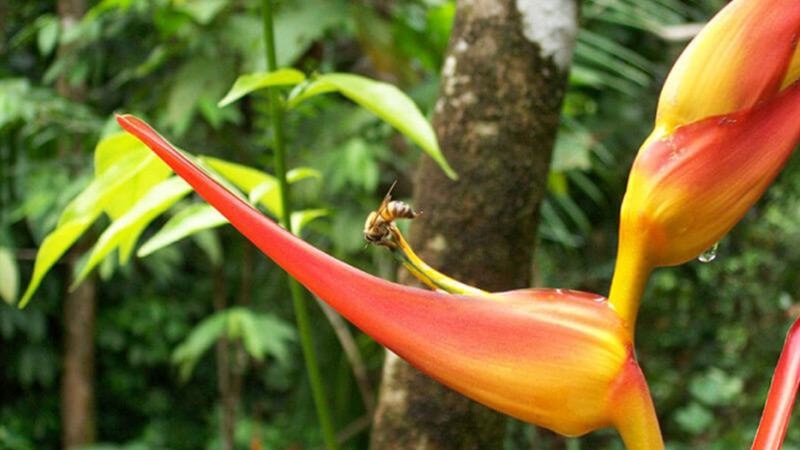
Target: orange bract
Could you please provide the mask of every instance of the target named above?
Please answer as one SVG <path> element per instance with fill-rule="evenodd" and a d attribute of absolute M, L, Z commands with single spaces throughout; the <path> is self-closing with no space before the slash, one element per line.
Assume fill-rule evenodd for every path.
<path fill-rule="evenodd" d="M 631 170 L 620 216 L 620 235 L 618 257 L 609 299 L 627 323 L 634 324 L 644 286 L 652 268 L 680 264 L 695 258 L 712 246 L 736 224 L 772 182 L 800 140 L 800 89 L 796 86 L 800 68 L 797 46 L 800 32 L 800 2 L 792 0 L 735 0 L 725 7 L 689 45 L 671 71 L 661 94 L 654 131 L 641 147 Z"/>
<path fill-rule="evenodd" d="M 629 448 L 663 448 L 660 433 L 646 384 L 633 355 L 633 347 L 623 323 L 602 297 L 592 294 L 558 290 L 525 290 L 494 294 L 454 295 L 407 287 L 376 278 L 343 263 L 314 248 L 281 228 L 213 180 L 141 120 L 131 116 L 121 116 L 117 119 L 123 127 L 144 142 L 249 239 L 299 281 L 365 332 L 429 375 L 465 395 L 505 413 L 567 435 L 579 435 L 600 428 L 616 426 Z"/>

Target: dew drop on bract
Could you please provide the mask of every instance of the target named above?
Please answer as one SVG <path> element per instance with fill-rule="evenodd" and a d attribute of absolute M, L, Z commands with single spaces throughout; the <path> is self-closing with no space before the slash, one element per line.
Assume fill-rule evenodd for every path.
<path fill-rule="evenodd" d="M 699 261 L 703 263 L 708 263 L 714 261 L 716 258 L 719 245 L 719 241 L 710 248 L 701 254 L 698 258 Z"/>

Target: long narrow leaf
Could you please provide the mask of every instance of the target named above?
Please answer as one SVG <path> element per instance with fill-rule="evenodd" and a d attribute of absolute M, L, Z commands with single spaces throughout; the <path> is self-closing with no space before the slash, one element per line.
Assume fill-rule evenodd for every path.
<path fill-rule="evenodd" d="M 114 196 L 114 201 L 105 205 L 104 210 L 108 213 L 112 220 L 118 219 L 139 201 L 150 189 L 170 176 L 171 170 L 158 159 L 154 159 L 151 164 L 126 180 L 123 186 Z M 100 177 L 123 158 L 129 155 L 135 155 L 142 160 L 148 156 L 149 150 L 146 146 L 128 133 L 121 132 L 109 136 L 101 140 L 96 147 L 94 153 L 95 176 Z"/>
<path fill-rule="evenodd" d="M 276 179 L 270 179 L 263 182 L 250 191 L 249 198 L 251 203 L 259 203 L 268 209 L 268 211 L 280 220 L 282 217 L 282 209 L 280 197 L 280 187 Z M 314 169 L 303 167 L 290 170 L 287 174 L 287 181 L 291 184 L 309 178 L 321 179 L 321 173 Z"/>
<path fill-rule="evenodd" d="M 275 177 L 265 172 L 243 165 L 211 157 L 202 157 L 203 162 L 238 188 L 247 193 L 251 202 L 258 202 L 267 209 L 269 213 L 280 219 L 283 213 L 279 197 L 279 187 Z M 321 178 L 320 172 L 314 169 L 301 167 L 291 170 L 287 173 L 287 180 L 292 183 L 308 178 Z"/>
<path fill-rule="evenodd" d="M 154 160 L 150 156 L 143 158 L 135 154 L 130 154 L 121 159 L 100 176 L 95 178 L 90 185 L 69 204 L 60 217 L 56 229 L 45 238 L 40 247 L 35 261 L 33 274 L 26 290 L 19 302 L 19 308 L 23 307 L 29 302 L 45 275 L 55 263 L 77 240 L 97 218 L 127 180 L 136 175 L 151 165 Z"/>
<path fill-rule="evenodd" d="M 93 248 L 88 261 L 72 285 L 74 289 L 106 255 L 119 246 L 120 242 L 132 230 L 141 230 L 155 218 L 177 201 L 189 193 L 193 189 L 180 178 L 174 177 L 161 183 L 149 191 L 146 196 L 124 215 L 109 226 L 102 234 Z"/>
<path fill-rule="evenodd" d="M 153 160 L 151 164 L 126 180 L 119 188 L 114 196 L 114 201 L 110 202 L 105 206 L 104 210 L 114 222 L 134 206 L 150 189 L 170 176 L 171 170 L 159 160 Z M 144 159 L 148 154 L 148 148 L 127 133 L 121 132 L 107 137 L 99 142 L 94 152 L 95 176 L 99 177 L 122 158 L 134 153 Z M 119 260 L 120 264 L 126 263 L 129 259 L 139 235 L 133 231 L 120 242 Z"/>
<path fill-rule="evenodd" d="M 217 172 L 228 180 L 238 188 L 246 193 L 250 193 L 256 186 L 266 181 L 275 180 L 275 177 L 259 170 L 243 165 L 212 157 L 202 157 L 202 161 L 209 167 Z"/>
<path fill-rule="evenodd" d="M 224 337 L 232 341 L 241 340 L 244 347 L 248 354 L 256 360 L 261 361 L 267 356 L 273 356 L 280 364 L 288 364 L 290 360 L 290 348 L 288 344 L 296 339 L 296 333 L 293 327 L 284 321 L 270 314 L 258 314 L 249 309 L 238 307 L 232 307 L 228 309 L 217 312 L 205 319 L 195 326 L 184 341 L 173 351 L 172 362 L 179 366 L 180 377 L 184 382 L 188 379 L 197 363 L 216 341 Z"/>
<path fill-rule="evenodd" d="M 306 225 L 312 221 L 318 218 L 327 216 L 330 212 L 326 209 L 307 209 L 309 210 L 294 211 L 291 215 L 292 229 L 295 234 L 299 236 Z"/>
<path fill-rule="evenodd" d="M 236 101 L 244 96 L 257 90 L 272 86 L 291 85 L 295 85 L 301 83 L 305 80 L 305 75 L 297 69 L 286 68 L 270 72 L 247 74 L 240 76 L 234 83 L 230 90 L 218 104 L 219 107 L 224 107 Z"/>
<path fill-rule="evenodd" d="M 214 228 L 228 223 L 228 221 L 210 205 L 204 203 L 202 204 L 195 204 L 184 209 L 173 217 L 154 235 L 144 244 L 140 248 L 136 254 L 140 257 L 145 257 L 186 237 L 194 234 L 199 231 Z"/>
<path fill-rule="evenodd" d="M 289 102 L 290 107 L 301 100 L 310 96 L 326 92 L 337 91 L 372 112 L 407 136 L 433 158 L 450 178 L 457 179 L 456 173 L 449 165 L 441 151 L 434 131 L 429 122 L 410 98 L 395 86 L 357 75 L 341 73 L 318 75 L 315 81 L 310 84 L 306 91 Z"/>
<path fill-rule="evenodd" d="M 185 340 L 173 350 L 171 359 L 173 363 L 179 366 L 179 374 L 182 381 L 188 380 L 195 366 L 205 352 L 219 339 L 225 334 L 228 327 L 228 320 L 227 311 L 223 311 L 212 315 L 202 321 L 196 326 L 192 330 Z"/>

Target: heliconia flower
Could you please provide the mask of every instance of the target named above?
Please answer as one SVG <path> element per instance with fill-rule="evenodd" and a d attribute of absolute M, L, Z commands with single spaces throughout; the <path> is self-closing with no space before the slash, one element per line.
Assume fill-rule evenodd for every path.
<path fill-rule="evenodd" d="M 800 2 L 793 0 L 734 0 L 719 12 L 688 46 L 671 71 L 661 93 L 654 130 L 641 148 L 633 164 L 621 210 L 619 252 L 609 300 L 628 324 L 634 324 L 642 291 L 653 268 L 680 264 L 695 258 L 712 246 L 734 226 L 763 193 L 781 169 L 800 139 L 800 89 L 797 82 L 800 75 L 800 53 L 797 48 L 800 31 Z"/>
<path fill-rule="evenodd" d="M 580 435 L 599 428 L 614 427 L 619 431 L 629 449 L 661 449 L 663 445 L 649 390 L 636 360 L 629 334 L 606 300 L 593 294 L 559 290 L 521 290 L 502 293 L 458 295 L 411 288 L 376 278 L 339 261 L 290 234 L 213 180 L 141 120 L 128 115 L 117 117 L 122 127 L 144 142 L 204 198 L 224 215 L 246 237 L 300 282 L 365 332 L 427 374 L 453 389 L 481 403 L 522 420 L 545 427 L 565 435 Z"/>

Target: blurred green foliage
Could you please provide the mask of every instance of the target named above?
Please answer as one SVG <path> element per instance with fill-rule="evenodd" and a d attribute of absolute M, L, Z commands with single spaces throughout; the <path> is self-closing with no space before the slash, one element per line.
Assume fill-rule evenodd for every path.
<path fill-rule="evenodd" d="M 258 2 L 249 0 L 101 0 L 73 29 L 62 30 L 52 0 L 5 4 L 0 53 L 0 295 L 7 302 L 23 294 L 7 278 L 22 288 L 32 275 L 34 251 L 57 225 L 64 208 L 92 181 L 95 144 L 117 131 L 110 116 L 115 111 L 133 112 L 147 118 L 184 148 L 215 158 L 272 171 L 267 97 L 257 91 L 224 108 L 217 106 L 239 75 L 265 71 Z M 136 230 L 128 250 L 123 246 L 99 263 L 96 384 L 99 449 L 220 448 L 218 374 L 210 342 L 223 335 L 247 352 L 236 441 L 244 449 L 255 435 L 266 448 L 313 447 L 322 443 L 297 344 L 291 338 L 289 293 L 278 269 L 228 227 L 208 229 L 215 218 L 193 197 L 179 199 L 149 228 Z M 646 291 L 636 342 L 670 448 L 742 448 L 751 441 L 788 324 L 800 313 L 797 248 L 800 243 L 800 168 L 794 159 L 765 197 L 721 243 L 717 261 L 658 270 Z M 607 292 L 614 258 L 618 208 L 631 160 L 651 127 L 659 86 L 686 41 L 676 38 L 686 24 L 706 21 L 725 1 L 631 0 L 587 0 L 546 199 L 542 207 L 541 242 L 536 257 L 537 285 Z M 316 174 L 292 186 L 298 210 L 325 211 L 326 217 L 308 223 L 302 237 L 342 260 L 389 279 L 396 268 L 387 254 L 362 248 L 361 225 L 393 180 L 400 179 L 395 195 L 407 197 L 418 152 L 385 121 L 338 95 L 309 97 L 287 116 L 290 167 L 307 167 Z M 306 73 L 352 72 L 397 84 L 426 111 L 431 111 L 456 2 L 446 0 L 351 2 L 343 0 L 280 1 L 276 23 L 279 64 Z M 0 305 L 0 449 L 56 448 L 59 444 L 59 390 L 62 298 L 74 276 L 57 262 L 26 310 Z M 350 365 L 324 315 L 313 311 L 318 351 L 339 430 L 358 421 L 366 412 Z M 383 350 L 367 337 L 351 329 L 373 386 L 378 380 Z M 507 449 L 529 448 L 539 434 L 526 425 L 509 420 Z M 567 448 L 622 448 L 612 432 L 567 441 Z M 73 102 L 55 94 L 58 78 L 86 89 L 85 102 Z M 248 187 L 237 186 L 270 210 L 268 177 Z M 366 448 L 368 430 L 362 429 L 346 443 L 346 448 Z M 800 448 L 800 427 L 790 427 L 785 448 Z M 86 227 L 98 237 L 110 222 L 99 215 Z M 64 138 L 84 149 L 82 153 L 61 153 Z M 142 257 L 128 260 L 123 253 L 152 239 L 148 247 L 138 247 Z M 221 312 L 211 302 L 221 295 L 229 306 Z M 156 234 L 168 222 L 173 237 Z M 257 334 L 253 327 L 276 331 Z"/>

